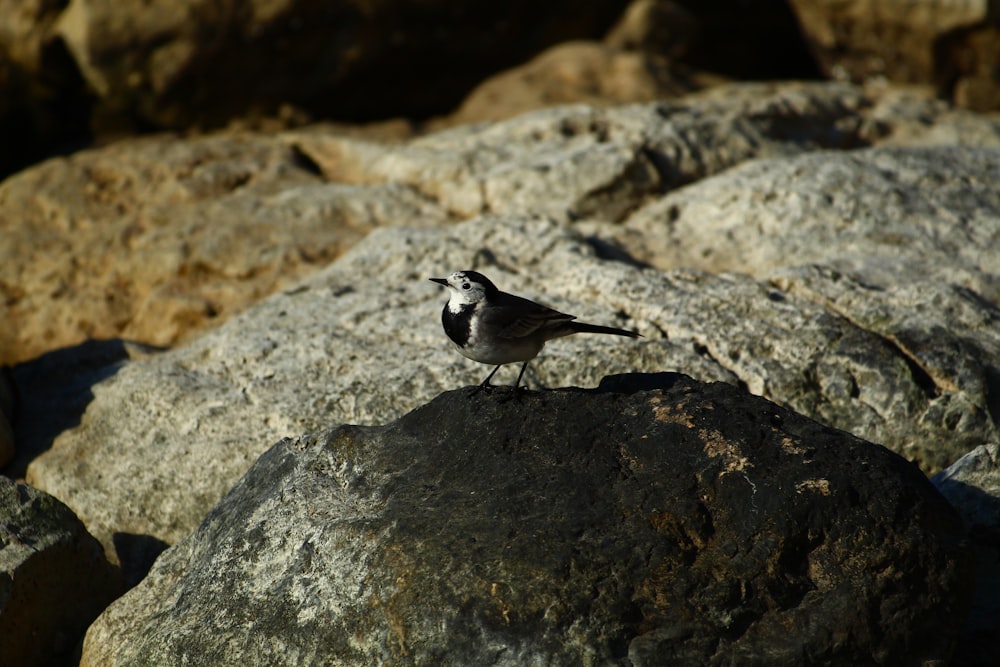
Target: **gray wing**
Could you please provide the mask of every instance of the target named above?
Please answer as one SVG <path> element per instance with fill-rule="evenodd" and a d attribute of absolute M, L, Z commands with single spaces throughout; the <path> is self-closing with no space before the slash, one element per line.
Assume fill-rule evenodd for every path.
<path fill-rule="evenodd" d="M 561 325 L 574 320 L 575 316 L 565 314 L 527 299 L 504 293 L 496 304 L 492 305 L 482 313 L 485 325 L 496 328 L 501 338 L 514 339 L 529 337 L 541 330 L 557 328 Z"/>

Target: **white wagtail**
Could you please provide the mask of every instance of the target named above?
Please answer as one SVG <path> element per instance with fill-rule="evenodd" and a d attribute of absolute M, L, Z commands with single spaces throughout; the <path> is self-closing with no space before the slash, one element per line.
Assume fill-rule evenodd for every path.
<path fill-rule="evenodd" d="M 463 356 L 478 362 L 497 365 L 476 390 L 489 389 L 491 378 L 503 364 L 524 361 L 514 386 L 516 391 L 529 361 L 535 358 L 548 340 L 577 333 L 594 333 L 641 337 L 637 332 L 575 321 L 575 316 L 565 314 L 527 299 L 501 291 L 485 276 L 475 271 L 468 270 L 453 273 L 447 278 L 429 278 L 448 288 L 451 295 L 442 312 L 442 321 L 445 332 Z"/>

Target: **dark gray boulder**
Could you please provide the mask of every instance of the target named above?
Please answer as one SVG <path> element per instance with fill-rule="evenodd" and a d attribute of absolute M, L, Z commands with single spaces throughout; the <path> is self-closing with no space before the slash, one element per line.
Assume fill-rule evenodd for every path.
<path fill-rule="evenodd" d="M 121 574 L 105 558 L 103 549 L 69 508 L 48 494 L 0 475 L 0 665 L 25 667 L 68 664 L 87 627 L 121 591 Z"/>
<path fill-rule="evenodd" d="M 959 517 L 916 467 L 888 450 L 814 422 L 728 384 L 701 384 L 681 374 L 613 376 L 595 390 L 566 389 L 514 396 L 506 389 L 469 396 L 469 388 L 445 393 L 389 425 L 376 427 L 343 426 L 319 435 L 284 440 L 267 451 L 189 537 L 164 553 L 145 580 L 109 608 L 89 630 L 82 665 L 248 664 L 639 665 L 676 664 L 910 664 L 949 657 L 955 632 L 968 610 L 972 573 Z"/>

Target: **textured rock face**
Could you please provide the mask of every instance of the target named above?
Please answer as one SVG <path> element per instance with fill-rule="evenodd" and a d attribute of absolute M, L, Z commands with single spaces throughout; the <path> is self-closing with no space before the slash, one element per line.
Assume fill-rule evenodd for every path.
<path fill-rule="evenodd" d="M 329 262 L 373 227 L 388 222 L 432 223 L 442 221 L 440 213 L 407 189 L 391 185 L 362 188 L 326 183 L 282 140 L 256 135 L 223 135 L 190 140 L 162 137 L 124 143 L 48 162 L 0 184 L 0 224 L 5 240 L 0 246 L 0 292 L 7 325 L 0 330 L 0 362 L 16 362 L 91 338 L 123 337 L 155 345 L 173 345 L 185 335 L 213 323 Z"/>
<path fill-rule="evenodd" d="M 991 301 L 1000 301 L 1000 194 L 992 185 L 1000 176 L 1000 149 L 980 149 L 965 147 L 916 147 L 844 152 L 819 151 L 780 159 L 749 160 L 731 170 L 670 193 L 635 211 L 626 221 L 625 229 L 637 232 L 636 243 L 630 245 L 622 234 L 627 249 L 638 259 L 666 268 L 681 265 L 713 272 L 737 271 L 764 278 L 781 269 L 817 263 L 880 287 L 904 287 L 919 281 L 930 284 L 950 284 L 970 288 Z"/>
<path fill-rule="evenodd" d="M 266 449 L 279 439 L 343 423 L 384 424 L 448 389 L 482 380 L 488 368 L 463 359 L 450 348 L 439 324 L 444 295 L 425 278 L 464 267 L 480 269 L 507 290 L 535 298 L 585 319 L 640 330 L 638 342 L 579 336 L 550 343 L 525 374 L 530 387 L 594 386 L 607 373 L 679 371 L 703 381 L 725 381 L 825 423 L 886 446 L 933 474 L 970 450 L 996 451 L 1000 346 L 1000 205 L 995 192 L 1000 123 L 898 90 L 882 94 L 844 84 L 763 84 L 720 88 L 667 103 L 601 108 L 580 105 L 550 109 L 491 125 L 462 127 L 394 145 L 338 136 L 318 127 L 266 136 L 235 134 L 126 142 L 47 163 L 0 184 L 0 321 L 0 343 L 17 352 L 54 350 L 13 369 L 21 406 L 13 412 L 17 457 L 6 473 L 26 478 L 72 507 L 134 583 L 160 550 L 185 538 Z M 98 334 L 178 345 L 160 355 L 118 339 L 63 346 Z M 979 543 L 979 561 L 996 564 L 995 543 Z M 495 381 L 512 383 L 517 367 L 501 370 Z M 988 619 L 974 631 L 987 638 L 997 625 Z M 985 580 L 976 603 L 996 599 Z M 988 641 L 979 655 L 996 655 Z M 894 146 L 844 151 L 868 144 Z"/>
<path fill-rule="evenodd" d="M 569 103 L 586 103 L 604 106 L 669 98 L 693 90 L 696 86 L 680 67 L 672 67 L 666 60 L 644 52 L 620 50 L 598 42 L 569 42 L 550 48 L 524 65 L 505 71 L 486 80 L 467 95 L 460 107 L 445 119 L 449 124 L 498 120 L 543 107 Z"/>
<path fill-rule="evenodd" d="M 433 225 L 487 214 L 619 221 L 653 215 L 662 193 L 720 172 L 751 158 L 789 156 L 822 148 L 849 148 L 874 142 L 939 142 L 1000 145 L 1000 124 L 951 112 L 912 96 L 883 103 L 848 85 L 788 84 L 729 87 L 671 102 L 599 109 L 582 105 L 551 109 L 488 126 L 462 127 L 396 145 L 338 137 L 320 128 L 271 136 L 234 133 L 195 138 L 161 137 L 124 142 L 40 165 L 0 183 L 0 312 L 8 324 L 0 329 L 0 362 L 14 363 L 91 338 L 121 337 L 153 345 L 175 345 L 200 329 L 215 325 L 255 300 L 289 285 L 339 255 L 374 227 L 386 225 Z M 841 176 L 867 171 L 858 189 L 870 193 L 874 215 L 909 212 L 903 207 L 890 208 L 883 196 L 893 186 L 863 159 L 836 161 Z M 639 245 L 661 251 L 666 237 L 694 253 L 678 262 L 670 245 L 660 259 L 689 266 L 705 263 L 690 242 L 656 229 Z M 962 190 L 979 191 L 987 187 L 956 179 L 951 185 L 958 210 L 981 211 L 984 203 L 960 197 Z M 851 199 L 853 186 L 823 170 L 830 179 L 802 178 L 809 187 L 843 187 L 842 207 Z M 784 201 L 783 215 L 805 212 L 794 191 Z M 757 215 L 767 215 L 767 203 L 734 199 Z M 774 183 L 742 173 L 745 186 L 762 190 Z M 763 170 L 765 176 L 789 180 L 780 163 Z M 695 222 L 710 232 L 717 223 L 708 218 Z M 905 188 L 921 188 L 918 178 L 904 178 Z M 958 160 L 950 166 L 965 174 L 972 170 Z M 701 243 L 725 242 L 701 233 Z M 863 185 L 870 178 L 883 189 Z"/>
<path fill-rule="evenodd" d="M 310 281 L 264 301 L 187 346 L 126 367 L 93 389 L 94 397 L 78 428 L 63 433 L 50 450 L 30 463 L 28 480 L 69 503 L 113 554 L 113 533 L 149 534 L 170 543 L 182 539 L 271 442 L 289 434 L 315 431 L 328 421 L 373 424 L 397 416 L 448 387 L 480 381 L 488 368 L 461 358 L 447 343 L 438 318 L 444 298 L 426 278 L 451 269 L 477 267 L 508 291 L 537 297 L 584 319 L 638 329 L 646 338 L 626 343 L 581 335 L 551 343 L 531 366 L 526 379 L 533 386 L 592 386 L 607 372 L 683 370 L 705 381 L 726 380 L 841 428 L 887 444 L 931 469 L 942 467 L 981 442 L 997 440 L 988 405 L 989 382 L 930 391 L 926 372 L 917 372 L 905 348 L 828 308 L 824 301 L 741 275 L 716 276 L 680 270 L 662 274 L 602 259 L 586 241 L 557 223 L 489 218 L 443 229 L 379 229 Z M 951 333 L 925 340 L 918 358 L 937 359 L 935 367 L 987 380 L 996 337 L 992 307 L 959 291 L 941 289 L 939 302 L 955 306 Z M 846 281 L 841 275 L 819 273 L 814 282 L 835 287 Z M 886 310 L 912 307 L 913 301 L 889 301 Z M 497 382 L 510 382 L 513 371 L 500 371 Z"/>
<path fill-rule="evenodd" d="M 826 74 L 839 78 L 860 81 L 874 77 L 884 77 L 897 82 L 936 83 L 943 93 L 953 96 L 959 104 L 978 109 L 996 109 L 999 101 L 996 74 L 992 67 L 998 52 L 996 45 L 997 20 L 988 3 L 947 0 L 926 0 L 916 3 L 899 0 L 793 0 L 789 3 L 794 9 L 809 46 Z"/>
<path fill-rule="evenodd" d="M 121 591 L 121 576 L 105 559 L 102 548 L 66 506 L 43 492 L 0 476 L 0 639 L 0 662 L 5 665 L 21 665 L 25 666 L 66 664 L 88 625 Z"/>
<path fill-rule="evenodd" d="M 907 664 L 948 657 L 955 627 L 964 616 L 970 579 L 955 513 L 913 466 L 886 450 L 824 427 L 722 383 L 706 386 L 679 375 L 611 377 L 598 391 L 563 390 L 512 397 L 502 390 L 469 398 L 467 389 L 448 392 L 386 427 L 340 427 L 324 434 L 283 441 L 268 451 L 191 536 L 164 554 L 145 581 L 113 605 L 89 630 L 82 665 L 176 664 L 192 660 L 220 665 L 281 664 L 613 665 L 862 663 Z"/>

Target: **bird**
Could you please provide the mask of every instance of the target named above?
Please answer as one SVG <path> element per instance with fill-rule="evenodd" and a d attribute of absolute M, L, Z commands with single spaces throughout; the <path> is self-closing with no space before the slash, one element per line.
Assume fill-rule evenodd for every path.
<path fill-rule="evenodd" d="M 609 334 L 635 338 L 642 337 L 637 332 L 607 326 L 578 322 L 575 317 L 522 297 L 501 291 L 484 274 L 471 270 L 453 272 L 446 278 L 428 279 L 447 288 L 450 298 L 442 310 L 442 322 L 445 333 L 461 354 L 475 361 L 496 366 L 473 392 L 493 389 L 490 381 L 499 368 L 507 363 L 524 362 L 513 388 L 516 392 L 528 363 L 537 356 L 547 341 L 577 333 Z"/>

